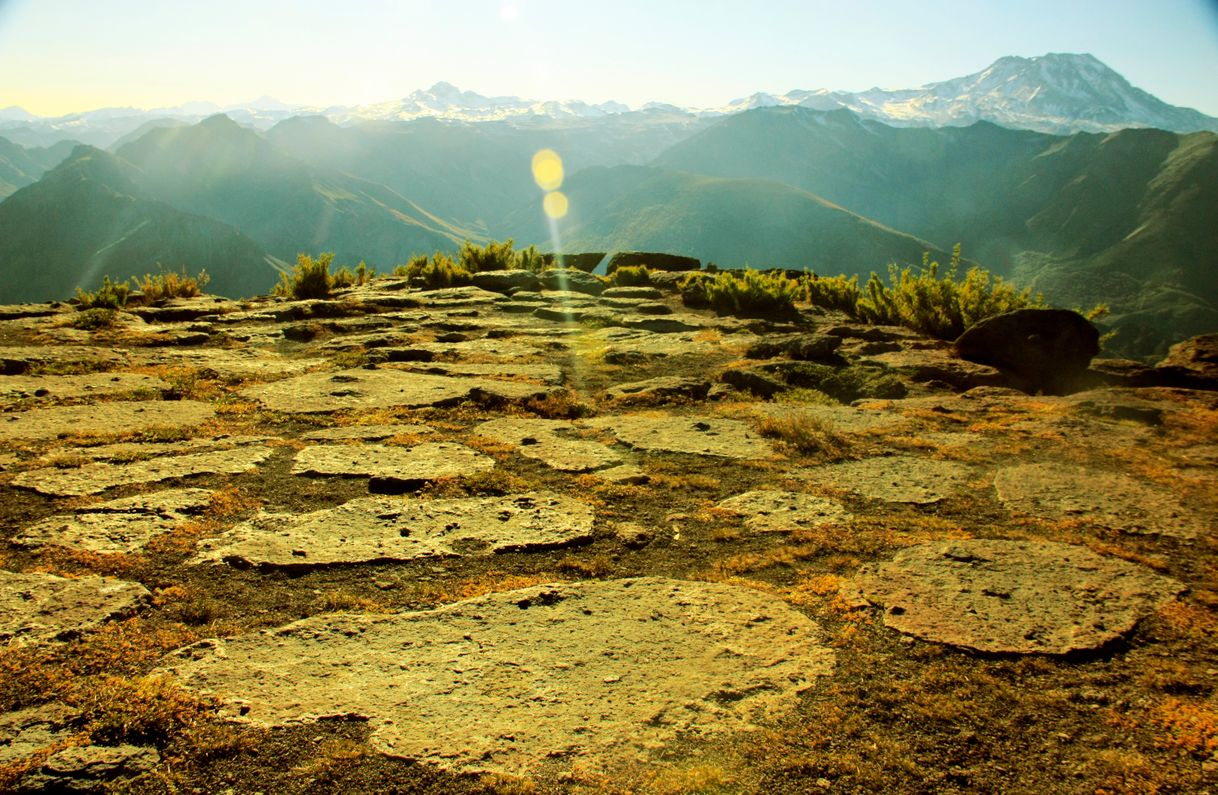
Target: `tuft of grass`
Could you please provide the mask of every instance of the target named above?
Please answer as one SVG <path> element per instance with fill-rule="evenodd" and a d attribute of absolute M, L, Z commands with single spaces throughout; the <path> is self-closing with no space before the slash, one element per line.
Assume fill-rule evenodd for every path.
<path fill-rule="evenodd" d="M 1044 303 L 1040 295 L 1033 296 L 1030 289 L 1020 290 L 978 267 L 970 268 L 962 280 L 956 279 L 961 260 L 960 247 L 959 243 L 954 247 L 946 275 L 939 277 L 939 262 L 930 260 L 929 252 L 924 253 L 921 269 L 915 274 L 911 268 L 899 268 L 893 263 L 888 268 L 888 285 L 873 272 L 855 307 L 858 318 L 874 324 L 902 325 L 940 339 L 954 340 L 969 327 L 988 317 L 1026 307 L 1037 307 Z"/>
<path fill-rule="evenodd" d="M 540 273 L 552 266 L 552 259 L 539 252 L 532 246 L 519 251 L 514 250 L 514 239 L 510 238 L 505 241 L 491 241 L 482 247 L 469 241 L 464 242 L 458 252 L 457 264 L 471 274 L 488 271 L 522 269 L 536 273 Z"/>
<path fill-rule="evenodd" d="M 524 409 L 543 418 L 556 419 L 577 419 L 595 414 L 595 408 L 583 401 L 577 393 L 571 390 L 567 390 L 559 392 L 553 392 L 541 397 L 530 397 L 523 404 Z"/>
<path fill-rule="evenodd" d="M 820 453 L 834 457 L 843 455 L 849 447 L 845 439 L 836 433 L 828 423 L 804 413 L 792 411 L 793 412 L 761 417 L 758 424 L 758 430 L 763 436 L 776 439 L 800 454 L 813 454 Z"/>
<path fill-rule="evenodd" d="M 354 270 L 345 265 L 340 268 L 332 277 L 332 287 L 337 288 L 344 288 L 354 286 L 362 286 L 377 277 L 376 269 L 367 265 L 362 259 Z"/>
<path fill-rule="evenodd" d="M 85 310 L 99 308 L 107 308 L 113 310 L 124 308 L 130 295 L 130 287 L 127 280 L 120 282 L 112 282 L 108 275 L 103 277 L 103 284 L 99 289 L 93 292 L 86 292 L 77 286 L 75 298 L 78 310 Z"/>
<path fill-rule="evenodd" d="M 205 270 L 201 270 L 195 277 L 189 277 L 184 268 L 180 274 L 172 271 L 164 272 L 155 275 L 147 274 L 142 278 L 133 277 L 136 287 L 142 294 L 145 303 L 152 304 L 179 297 L 187 298 L 202 295 L 202 290 L 210 281 L 210 277 Z"/>
<path fill-rule="evenodd" d="M 315 259 L 306 253 L 299 253 L 292 274 L 281 273 L 279 282 L 273 289 L 273 295 L 300 299 L 319 299 L 328 297 L 334 285 L 334 278 L 329 271 L 334 255 L 331 251 L 320 255 Z"/>
<path fill-rule="evenodd" d="M 395 274 L 409 278 L 412 282 L 417 281 L 429 289 L 439 289 L 470 284 L 472 280 L 472 272 L 466 267 L 456 262 L 446 254 L 438 251 L 429 258 L 425 255 L 414 256 L 408 263 L 395 269 Z"/>
<path fill-rule="evenodd" d="M 92 307 L 78 312 L 71 320 L 70 325 L 75 329 L 87 331 L 94 331 L 115 326 L 118 319 L 118 313 L 116 309 L 105 307 Z"/>
<path fill-rule="evenodd" d="M 651 270 L 646 266 L 623 266 L 616 269 L 610 279 L 612 286 L 622 287 L 639 286 L 649 286 L 651 282 Z"/>
<path fill-rule="evenodd" d="M 721 271 L 702 283 L 708 307 L 720 315 L 729 315 L 752 318 L 780 318 L 792 316 L 795 312 L 795 302 L 800 294 L 800 286 L 798 282 L 780 273 L 764 273 L 749 269 L 738 271 Z"/>

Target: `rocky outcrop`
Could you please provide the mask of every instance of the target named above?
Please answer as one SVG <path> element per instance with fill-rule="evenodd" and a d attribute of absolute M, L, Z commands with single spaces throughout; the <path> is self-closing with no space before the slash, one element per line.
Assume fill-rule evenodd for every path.
<path fill-rule="evenodd" d="M 611 258 L 607 267 L 607 274 L 612 275 L 617 268 L 629 266 L 645 266 L 654 270 L 670 272 L 696 271 L 701 268 L 701 261 L 692 257 L 654 252 L 618 252 Z"/>
<path fill-rule="evenodd" d="M 1092 359 L 1099 351 L 1099 331 L 1088 321 L 1075 311 L 1057 309 L 1020 309 L 983 320 L 966 330 L 954 343 L 958 355 L 967 360 L 996 367 L 1009 374 L 1014 385 L 1030 393 L 1067 394 L 1085 386 L 1084 375 Z"/>

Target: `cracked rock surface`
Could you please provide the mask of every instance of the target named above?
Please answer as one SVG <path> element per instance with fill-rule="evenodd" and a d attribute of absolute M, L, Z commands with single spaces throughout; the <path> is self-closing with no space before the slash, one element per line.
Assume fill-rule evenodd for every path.
<path fill-rule="evenodd" d="M 427 611 L 386 615 L 325 614 L 273 630 L 235 638 L 204 641 L 175 653 L 164 664 L 187 688 L 218 697 L 232 716 L 257 725 L 275 726 L 336 716 L 361 716 L 372 725 L 371 745 L 385 754 L 407 757 L 456 770 L 524 774 L 548 762 L 607 768 L 650 757 L 676 736 L 709 737 L 784 715 L 801 694 L 833 669 L 834 653 L 821 644 L 813 621 L 779 601 L 752 590 L 729 585 L 648 578 L 554 584 L 497 593 Z"/>

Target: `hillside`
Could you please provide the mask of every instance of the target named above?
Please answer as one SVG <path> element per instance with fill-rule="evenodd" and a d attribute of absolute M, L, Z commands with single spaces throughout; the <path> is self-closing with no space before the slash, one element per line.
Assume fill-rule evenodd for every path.
<path fill-rule="evenodd" d="M 835 274 L 841 272 L 866 276 L 879 262 L 919 262 L 923 252 L 943 253 L 936 246 L 852 213 L 815 195 L 769 179 L 722 179 L 649 167 L 588 168 L 572 177 L 566 188 L 572 210 L 561 226 L 563 244 L 571 251 L 610 251 L 631 250 L 680 252 L 723 267 L 787 267 Z M 524 238 L 546 244 L 550 237 L 541 221 L 538 229 Z M 533 207 L 524 213 L 539 216 Z"/>
<path fill-rule="evenodd" d="M 168 270 L 209 271 L 214 292 L 235 296 L 265 293 L 277 280 L 269 257 L 259 245 L 233 228 L 215 220 L 181 211 L 149 196 L 137 185 L 142 175 L 128 163 L 100 150 L 81 146 L 71 156 L 36 183 L 17 191 L 0 205 L 0 260 L 8 274 L 22 274 L 20 279 L 8 279 L 0 289 L 0 300 L 6 303 L 70 298 L 76 286 L 93 290 L 106 274 L 120 279 Z"/>
<path fill-rule="evenodd" d="M 1106 135 L 1082 133 L 1066 137 L 1008 130 L 984 122 L 966 128 L 910 129 L 889 127 L 842 110 L 825 112 L 796 108 L 767 108 L 736 115 L 673 147 L 654 161 L 660 166 L 722 176 L 773 179 L 816 193 L 849 210 L 945 247 L 961 242 L 967 255 L 996 271 L 1044 291 L 1049 300 L 1071 307 L 1110 303 L 1115 327 L 1127 331 L 1115 341 L 1129 355 L 1161 354 L 1170 341 L 1218 326 L 1218 297 L 1212 212 L 1218 205 L 1218 181 L 1214 180 L 1215 133 L 1180 135 L 1157 130 L 1127 130 Z"/>
<path fill-rule="evenodd" d="M 34 182 L 69 155 L 76 144 L 70 141 L 62 141 L 48 148 L 26 148 L 0 137 L 0 201 L 19 189 Z"/>
<path fill-rule="evenodd" d="M 453 247 L 471 234 L 428 213 L 413 201 L 382 185 L 311 165 L 285 153 L 254 131 L 243 128 L 220 114 L 191 127 L 159 128 L 120 148 L 116 154 L 140 168 L 142 185 L 148 193 L 182 210 L 211 217 L 234 226 L 282 259 L 293 260 L 298 252 L 334 251 L 339 262 L 366 260 L 386 268 L 404 261 L 414 252 Z"/>

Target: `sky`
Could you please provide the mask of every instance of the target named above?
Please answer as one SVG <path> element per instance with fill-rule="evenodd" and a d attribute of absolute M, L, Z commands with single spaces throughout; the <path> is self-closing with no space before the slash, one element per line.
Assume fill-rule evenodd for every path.
<path fill-rule="evenodd" d="M 1218 0 L 824 0 L 443 0 L 348 0 L 342 3 L 303 0 L 0 0 L 0 108 L 16 105 L 38 115 L 53 116 L 105 107 L 165 108 L 196 100 L 227 106 L 269 95 L 287 103 L 326 107 L 390 101 L 443 80 L 485 95 L 513 95 L 540 100 L 620 101 L 635 107 L 652 100 L 692 107 L 713 107 L 758 91 L 782 93 L 795 89 L 907 88 L 978 72 L 1003 55 L 1037 56 L 1050 52 L 1089 52 L 1159 99 L 1218 115 Z"/>

